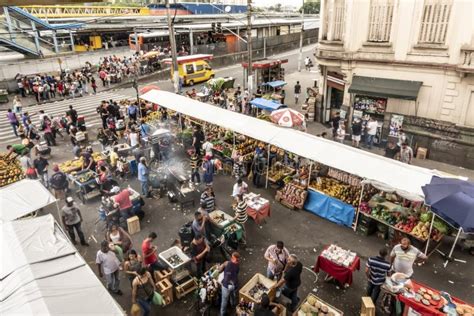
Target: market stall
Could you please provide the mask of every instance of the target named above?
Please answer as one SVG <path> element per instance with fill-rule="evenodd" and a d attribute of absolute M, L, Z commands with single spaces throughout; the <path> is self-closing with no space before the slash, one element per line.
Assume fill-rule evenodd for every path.
<path fill-rule="evenodd" d="M 352 275 L 355 270 L 360 270 L 360 259 L 357 254 L 349 250 L 346 250 L 336 245 L 330 245 L 323 250 L 321 254 L 317 258 L 314 270 L 317 274 L 321 270 L 327 273 L 327 275 L 338 281 L 341 285 L 350 286 L 354 280 Z"/>
<path fill-rule="evenodd" d="M 252 67 L 254 71 L 255 81 L 258 87 L 264 83 L 280 80 L 284 80 L 285 72 L 284 68 L 282 68 L 282 64 L 288 63 L 288 59 L 263 59 L 265 60 L 256 61 L 252 63 Z M 242 66 L 244 70 L 244 78 L 248 77 L 246 76 L 248 66 L 248 62 L 243 62 Z"/>
<path fill-rule="evenodd" d="M 266 99 L 262 98 L 256 98 L 252 100 L 251 99 L 250 104 L 257 108 L 261 110 L 272 112 L 272 111 L 287 107 L 287 106 L 281 103 Z"/>
<path fill-rule="evenodd" d="M 8 185 L 18 181 L 24 178 L 23 171 L 18 160 L 14 156 L 10 157 L 6 154 L 0 154 L 0 187 Z"/>
<path fill-rule="evenodd" d="M 314 294 L 310 293 L 302 302 L 296 311 L 295 316 L 305 316 L 309 314 L 312 315 L 319 315 L 338 316 L 342 316 L 343 312 L 339 309 L 329 304 Z"/>
<path fill-rule="evenodd" d="M 73 311 L 79 311 L 83 314 L 112 315 L 122 315 L 126 314 L 99 280 L 92 270 L 66 236 L 51 214 L 39 217 L 2 223 L 1 231 L 2 266 L 1 270 L 2 290 L 2 304 L 0 304 L 0 315 L 64 315 L 69 314 Z M 31 190 L 30 195 L 35 192 Z"/>
<path fill-rule="evenodd" d="M 81 157 L 74 159 L 73 159 L 60 163 L 59 166 L 60 171 L 64 172 L 65 173 L 69 173 L 82 170 L 84 161 L 82 155 Z M 106 160 L 106 156 L 104 153 L 94 152 L 91 154 L 93 160 L 97 163 L 102 160 Z M 119 151 L 119 155 L 123 152 Z"/>
<path fill-rule="evenodd" d="M 42 184 L 39 180 L 24 179 L 0 189 L 0 221 L 2 222 L 11 221 L 33 213 L 40 209 L 52 204 L 56 203 L 58 214 L 59 217 L 59 207 L 56 199 Z"/>
<path fill-rule="evenodd" d="M 77 188 L 76 193 L 79 198 L 82 202 L 84 204 L 90 199 L 100 196 L 100 187 L 96 179 L 97 175 L 94 171 L 87 169 L 77 172 L 74 171 L 67 175 L 69 181 Z"/>

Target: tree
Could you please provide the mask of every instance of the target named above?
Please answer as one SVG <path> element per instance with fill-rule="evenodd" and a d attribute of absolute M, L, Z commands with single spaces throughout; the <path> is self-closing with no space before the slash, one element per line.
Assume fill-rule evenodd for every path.
<path fill-rule="evenodd" d="M 320 10 L 320 0 L 316 0 L 316 1 L 305 1 L 302 7 L 299 11 L 301 12 L 302 8 L 303 9 L 305 14 L 319 14 Z"/>
<path fill-rule="evenodd" d="M 276 7 L 273 9 L 277 12 L 281 12 L 282 10 L 282 4 L 278 3 L 274 6 Z"/>

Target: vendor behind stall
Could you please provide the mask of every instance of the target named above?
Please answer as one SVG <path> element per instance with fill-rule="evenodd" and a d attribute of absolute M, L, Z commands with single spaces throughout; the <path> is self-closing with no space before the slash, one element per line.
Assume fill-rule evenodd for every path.
<path fill-rule="evenodd" d="M 210 250 L 209 246 L 206 242 L 203 235 L 197 234 L 192 241 L 190 248 L 191 256 L 196 267 L 196 275 L 199 279 L 203 275 L 206 270 L 206 257 Z"/>
<path fill-rule="evenodd" d="M 401 240 L 400 244 L 396 245 L 392 250 L 390 255 L 391 257 L 392 268 L 394 272 L 404 273 L 407 277 L 412 277 L 413 273 L 413 263 L 423 263 L 428 258 L 425 254 L 418 249 L 411 245 L 411 241 L 406 237 Z"/>

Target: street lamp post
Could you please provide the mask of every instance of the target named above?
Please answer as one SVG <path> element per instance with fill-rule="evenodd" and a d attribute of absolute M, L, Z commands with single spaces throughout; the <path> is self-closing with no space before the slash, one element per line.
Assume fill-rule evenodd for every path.
<path fill-rule="evenodd" d="M 303 5 L 301 9 L 301 21 L 300 40 L 300 44 L 298 62 L 298 72 L 301 72 L 303 55 L 303 49 L 304 31 L 304 0 L 303 1 Z"/>

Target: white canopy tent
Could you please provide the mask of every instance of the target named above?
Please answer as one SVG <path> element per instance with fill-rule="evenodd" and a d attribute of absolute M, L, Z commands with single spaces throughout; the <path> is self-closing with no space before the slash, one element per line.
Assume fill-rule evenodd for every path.
<path fill-rule="evenodd" d="M 5 222 L 14 220 L 26 215 L 34 212 L 53 203 L 57 202 L 56 198 L 43 186 L 39 180 L 24 179 L 24 180 L 19 181 L 0 189 L 0 222 Z"/>
<path fill-rule="evenodd" d="M 41 217 L 1 223 L 1 243 L 2 249 L 0 277 L 1 282 L 0 291 L 0 315 L 65 315 L 70 314 L 93 315 L 126 315 L 111 296 L 70 242 L 55 221 L 52 215 L 46 215 Z"/>
<path fill-rule="evenodd" d="M 294 154 L 358 176 L 365 179 L 375 180 L 397 189 L 417 194 L 423 197 L 422 186 L 429 183 L 435 172 L 427 169 L 405 164 L 398 161 L 357 149 L 296 130 L 280 127 L 268 122 L 220 108 L 166 91 L 151 90 L 140 97 L 145 100 L 175 111 L 234 131 L 247 136 L 279 147 Z"/>

